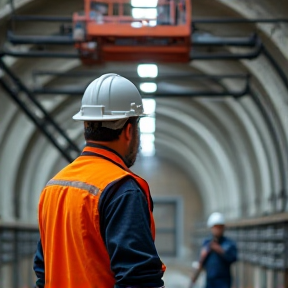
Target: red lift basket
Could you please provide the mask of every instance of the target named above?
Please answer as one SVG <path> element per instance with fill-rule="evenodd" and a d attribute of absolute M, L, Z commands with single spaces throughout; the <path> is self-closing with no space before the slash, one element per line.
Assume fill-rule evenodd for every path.
<path fill-rule="evenodd" d="M 147 7 L 149 1 L 143 0 L 139 1 L 135 0 L 84 0 L 86 10 L 82 13 L 74 13 L 73 18 L 73 36 L 81 59 L 84 64 L 91 64 L 109 61 L 123 61 L 148 63 L 167 62 L 189 62 L 191 30 L 191 4 L 190 0 L 156 0 L 152 7 Z M 140 3 L 146 7 L 133 6 L 136 2 Z"/>

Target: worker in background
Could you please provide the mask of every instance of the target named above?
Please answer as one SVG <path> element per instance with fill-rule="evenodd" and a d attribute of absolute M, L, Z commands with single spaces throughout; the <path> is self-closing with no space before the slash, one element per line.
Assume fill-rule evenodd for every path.
<path fill-rule="evenodd" d="M 232 263 L 237 262 L 237 251 L 236 244 L 230 239 L 224 236 L 225 228 L 225 217 L 220 213 L 216 212 L 210 215 L 208 220 L 207 225 L 211 230 L 211 235 L 209 238 L 204 240 L 202 247 L 199 263 L 199 267 L 197 271 L 192 279 L 192 284 L 195 283 L 202 269 L 206 269 L 206 288 L 231 288 L 232 284 L 232 278 L 230 268 Z"/>
<path fill-rule="evenodd" d="M 38 278 L 37 283 L 38 287 L 53 288 L 76 288 L 165 287 L 162 278 L 165 268 L 158 255 L 154 244 L 155 234 L 155 229 L 152 211 L 153 205 L 148 184 L 141 178 L 133 173 L 129 169 L 135 162 L 139 146 L 139 132 L 138 125 L 139 117 L 144 116 L 141 96 L 137 88 L 128 80 L 116 74 L 105 74 L 91 83 L 87 88 L 84 94 L 80 111 L 72 118 L 77 121 L 84 121 L 84 131 L 86 146 L 80 156 L 72 163 L 67 166 L 49 181 L 41 194 L 39 204 L 39 219 L 40 239 L 34 261 L 34 269 Z"/>

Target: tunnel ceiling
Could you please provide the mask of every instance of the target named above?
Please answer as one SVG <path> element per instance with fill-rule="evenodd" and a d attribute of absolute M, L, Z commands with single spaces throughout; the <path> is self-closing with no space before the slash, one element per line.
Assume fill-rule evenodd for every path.
<path fill-rule="evenodd" d="M 257 36 L 256 47 L 244 47 L 226 46 L 222 48 L 194 46 L 196 53 L 230 53 L 242 55 L 257 53 L 253 56 L 237 60 L 193 60 L 188 64 L 159 64 L 159 89 L 163 91 L 162 96 L 156 97 L 156 150 L 158 155 L 180 166 L 197 188 L 202 197 L 206 215 L 215 209 L 221 211 L 231 218 L 266 214 L 287 210 L 285 193 L 288 193 L 287 176 L 288 156 L 287 152 L 288 132 L 288 89 L 287 85 L 288 71 L 288 23 L 204 24 L 195 22 L 194 32 L 220 37 L 230 37 L 246 39 Z M 0 151 L 0 180 L 1 218 L 7 220 L 18 218 L 28 221 L 34 217 L 40 191 L 50 177 L 67 162 L 59 156 L 58 152 L 7 95 L 2 91 L 0 95 L 1 102 Z M 115 72 L 125 76 L 136 75 L 136 65 L 129 63 L 109 63 L 89 68 L 92 74 L 85 77 L 66 78 L 55 75 L 34 75 L 41 71 L 51 71 L 81 73 L 85 68 L 78 59 L 15 58 L 5 55 L 5 62 L 30 90 L 55 87 L 84 87 L 93 78 L 107 72 Z M 288 18 L 288 1 L 248 0 L 241 1 L 233 0 L 193 0 L 193 20 L 217 18 L 257 19 Z M 80 108 L 80 95 L 37 95 L 37 99 L 61 126 L 79 147 L 83 144 L 82 126 L 72 121 L 71 117 Z M 36 1 L 14 1 L 15 13 L 37 15 L 70 15 L 83 7 L 81 1 L 69 1 L 40 0 Z M 54 33 L 59 24 L 39 25 L 32 22 L 16 24 L 17 33 L 37 35 Z M 14 51 L 27 51 L 30 47 L 18 45 L 14 47 L 6 42 L 6 30 L 10 6 L 0 2 L 2 6 L 0 16 L 1 46 Z M 225 97 L 187 97 L 191 91 L 227 91 Z M 190 78 L 191 74 L 204 75 L 241 75 L 241 77 L 228 77 L 220 79 Z M 244 96 L 236 98 L 230 96 L 242 92 Z M 67 47 L 57 47 L 65 51 L 74 51 Z M 173 78 L 167 79 L 160 77 L 169 75 Z M 163 97 L 166 93 L 175 97 Z"/>

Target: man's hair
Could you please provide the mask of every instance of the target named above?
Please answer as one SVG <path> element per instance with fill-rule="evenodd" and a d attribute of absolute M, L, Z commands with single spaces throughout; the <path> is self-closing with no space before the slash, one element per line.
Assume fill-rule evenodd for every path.
<path fill-rule="evenodd" d="M 90 121 L 85 121 L 84 124 L 84 132 L 85 140 L 88 141 L 97 141 L 108 142 L 116 140 L 118 140 L 122 132 L 127 126 L 130 122 L 134 127 L 137 125 L 138 117 L 129 117 L 127 121 L 123 127 L 123 128 L 115 130 L 104 127 L 102 127 L 102 122 Z"/>

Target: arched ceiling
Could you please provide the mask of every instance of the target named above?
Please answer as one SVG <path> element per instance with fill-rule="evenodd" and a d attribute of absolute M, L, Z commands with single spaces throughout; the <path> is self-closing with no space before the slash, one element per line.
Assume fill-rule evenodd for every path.
<path fill-rule="evenodd" d="M 187 64 L 159 64 L 159 74 L 181 75 L 186 72 L 208 75 L 235 74 L 251 74 L 250 91 L 242 98 L 213 98 L 165 97 L 157 98 L 156 119 L 156 150 L 158 155 L 181 167 L 192 181 L 200 194 L 204 204 L 203 216 L 215 210 L 220 210 L 230 218 L 259 215 L 280 211 L 287 208 L 284 200 L 279 196 L 282 189 L 288 193 L 288 185 L 283 176 L 287 175 L 288 157 L 287 147 L 288 139 L 288 89 L 265 53 L 261 53 L 257 58 L 237 60 L 194 60 Z M 67 163 L 13 102 L 1 91 L 0 160 L 0 209 L 2 219 L 12 220 L 18 217 L 26 221 L 34 219 L 39 194 L 47 179 Z M 288 1 L 252 0 L 193 0 L 193 19 L 210 18 L 288 18 Z M 288 79 L 288 23 L 252 23 L 232 25 L 214 24 L 197 24 L 196 29 L 218 36 L 248 36 L 256 32 L 267 49 Z M 28 87 L 52 87 L 56 85 L 86 85 L 93 77 L 67 79 L 55 76 L 31 77 L 31 73 L 36 70 L 55 70 L 63 72 L 80 71 L 84 69 L 80 61 L 76 59 L 33 59 L 13 58 L 5 56 L 5 60 Z M 71 117 L 79 109 L 80 97 L 63 95 L 36 96 L 66 132 L 80 147 L 83 143 L 82 126 L 72 121 Z M 36 1 L 15 1 L 16 13 L 47 15 L 69 15 L 81 9 L 81 1 L 69 1 L 40 0 Z M 238 79 L 226 79 L 219 82 L 198 80 L 174 81 L 163 81 L 158 85 L 176 94 L 190 87 L 194 90 L 200 89 L 211 90 L 220 86 L 230 91 L 241 91 L 246 82 Z M 136 74 L 136 64 L 126 63 L 108 63 L 88 69 L 95 71 L 95 77 L 105 72 L 115 72 L 121 74 Z M 32 22 L 17 25 L 17 33 L 22 34 L 41 34 L 43 27 Z M 9 5 L 0 14 L 1 43 L 5 43 Z M 225 48 L 227 52 L 244 53 L 248 48 Z M 54 33 L 56 25 L 45 25 L 45 34 Z M 24 47 L 9 47 L 13 49 L 24 49 Z M 210 52 L 216 50 L 210 49 L 202 48 Z"/>

